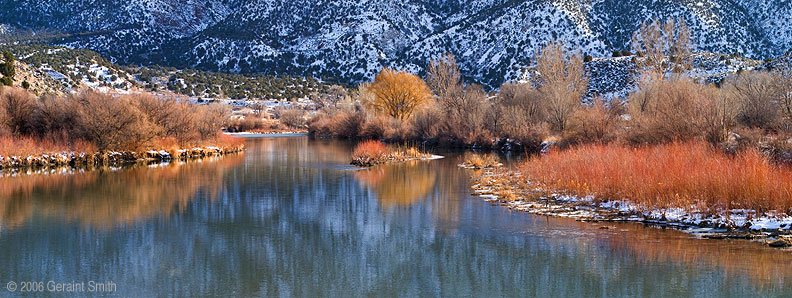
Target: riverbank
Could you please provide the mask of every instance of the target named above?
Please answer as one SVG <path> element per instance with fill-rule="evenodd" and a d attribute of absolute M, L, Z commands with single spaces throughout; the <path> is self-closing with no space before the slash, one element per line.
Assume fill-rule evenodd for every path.
<path fill-rule="evenodd" d="M 502 205 L 512 210 L 538 215 L 562 217 L 589 222 L 636 222 L 656 227 L 677 229 L 701 238 L 714 239 L 744 239 L 758 241 L 774 247 L 792 247 L 792 217 L 780 214 L 757 215 L 756 211 L 736 209 L 713 214 L 682 208 L 668 208 L 648 210 L 628 200 L 610 201 L 601 201 L 591 196 L 582 197 L 557 193 L 526 182 L 518 175 L 508 170 L 499 171 L 489 168 L 483 173 L 472 187 L 473 193 L 489 202 Z M 603 226 L 604 230 L 610 226 Z"/>
<path fill-rule="evenodd" d="M 0 156 L 0 173 L 5 172 L 11 174 L 21 171 L 58 168 L 65 167 L 88 169 L 95 167 L 110 166 L 117 166 L 141 162 L 185 161 L 242 152 L 245 146 L 240 142 L 232 142 L 228 144 L 222 144 L 199 146 L 188 148 L 167 149 L 138 151 L 79 152 L 62 152 L 46 153 L 22 156 Z"/>
<path fill-rule="evenodd" d="M 309 136 L 307 130 L 288 130 L 284 131 L 256 131 L 234 132 L 227 132 L 224 134 L 231 136 L 240 137 L 261 136 L 278 135 L 305 136 Z"/>
<path fill-rule="evenodd" d="M 750 239 L 781 247 L 792 246 L 792 218 L 789 214 L 791 200 L 787 195 L 792 187 L 788 168 L 773 163 L 756 152 L 748 151 L 729 156 L 702 144 L 688 143 L 632 148 L 617 146 L 592 145 L 550 152 L 505 169 L 485 168 L 479 171 L 473 193 L 489 201 L 504 205 L 513 210 L 537 214 L 572 218 L 583 221 L 619 222 L 625 221 L 636 222 L 659 227 L 679 229 L 702 238 L 723 239 Z"/>

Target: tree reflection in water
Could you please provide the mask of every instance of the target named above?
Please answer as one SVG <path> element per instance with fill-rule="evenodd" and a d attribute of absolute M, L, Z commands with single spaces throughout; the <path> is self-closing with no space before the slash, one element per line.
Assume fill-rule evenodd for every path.
<path fill-rule="evenodd" d="M 361 170 L 348 166 L 352 145 L 345 143 L 288 138 L 250 140 L 243 161 L 227 159 L 177 167 L 131 169 L 109 173 L 46 177 L 54 181 L 0 183 L 0 204 L 4 226 L 16 221 L 16 228 L 0 231 L 0 280 L 112 280 L 119 285 L 119 296 L 252 296 L 345 297 L 349 296 L 552 297 L 585 297 L 792 296 L 790 255 L 745 241 L 701 241 L 676 231 L 664 231 L 631 224 L 616 225 L 617 229 L 600 230 L 595 224 L 512 212 L 469 195 L 469 172 L 458 168 L 459 158 L 450 154 L 446 159 Z M 88 229 L 84 226 L 115 227 L 110 229 Z"/>
<path fill-rule="evenodd" d="M 244 158 L 241 154 L 184 163 L 157 164 L 149 166 L 135 166 L 115 171 L 104 169 L 71 174 L 27 175 L 0 178 L 0 223 L 6 228 L 18 227 L 35 214 L 47 218 L 79 223 L 86 227 L 105 229 L 133 223 L 182 210 L 194 199 L 199 192 L 211 200 L 215 199 L 221 190 L 224 174 L 231 168 L 241 163 Z"/>

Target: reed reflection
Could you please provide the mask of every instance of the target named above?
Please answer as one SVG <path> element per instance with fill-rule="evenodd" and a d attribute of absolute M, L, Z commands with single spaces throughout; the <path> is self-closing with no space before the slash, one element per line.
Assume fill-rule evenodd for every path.
<path fill-rule="evenodd" d="M 222 157 L 184 163 L 175 163 L 133 167 L 116 171 L 98 170 L 72 174 L 35 175 L 0 178 L 0 222 L 6 229 L 18 227 L 35 215 L 48 219 L 76 222 L 86 227 L 105 229 L 133 223 L 182 210 L 200 193 L 210 200 L 214 200 L 223 186 L 224 174 L 231 168 L 241 163 L 244 159 L 243 155 L 231 155 Z"/>
<path fill-rule="evenodd" d="M 385 165 L 357 171 L 355 176 L 358 181 L 365 185 L 376 194 L 380 204 L 385 207 L 404 206 L 408 206 L 418 202 L 425 198 L 435 186 L 436 178 L 436 172 L 431 167 L 431 162 L 423 161 L 409 161 L 400 163 Z"/>

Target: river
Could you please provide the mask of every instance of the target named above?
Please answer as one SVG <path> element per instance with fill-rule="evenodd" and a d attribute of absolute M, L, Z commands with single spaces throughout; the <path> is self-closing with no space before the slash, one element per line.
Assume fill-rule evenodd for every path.
<path fill-rule="evenodd" d="M 178 296 L 358 297 L 362 296 L 445 297 L 629 297 L 792 296 L 792 254 L 741 240 L 702 240 L 678 231 L 651 228 L 636 224 L 607 224 L 616 228 L 602 230 L 598 224 L 513 212 L 469 194 L 473 171 L 457 168 L 461 154 L 441 151 L 445 159 L 394 164 L 361 170 L 348 165 L 352 145 L 346 142 L 314 140 L 304 137 L 248 138 L 246 153 L 182 164 L 153 165 L 65 174 L 37 175 L 0 178 L 0 297 L 20 295 L 24 282 L 42 283 L 31 287 L 45 296 L 106 294 L 137 297 Z M 87 287 L 90 282 L 116 285 L 113 290 L 97 294 Z M 85 283 L 85 287 L 67 292 L 49 286 Z"/>

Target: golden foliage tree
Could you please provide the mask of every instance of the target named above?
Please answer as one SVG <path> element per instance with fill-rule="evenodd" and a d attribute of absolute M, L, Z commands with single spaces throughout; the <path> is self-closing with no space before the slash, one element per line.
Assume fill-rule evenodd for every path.
<path fill-rule="evenodd" d="M 376 76 L 374 82 L 367 88 L 374 96 L 366 103 L 368 107 L 378 112 L 398 119 L 405 120 L 409 118 L 418 108 L 427 103 L 432 99 L 432 94 L 428 86 L 422 79 L 415 75 L 407 72 L 385 68 Z"/>

